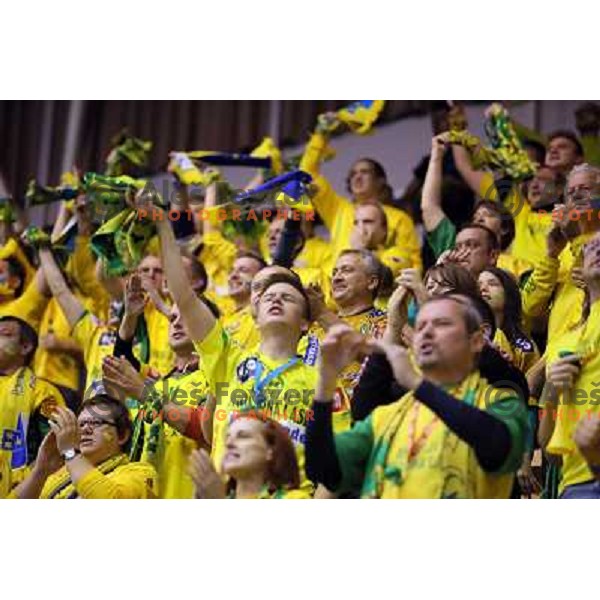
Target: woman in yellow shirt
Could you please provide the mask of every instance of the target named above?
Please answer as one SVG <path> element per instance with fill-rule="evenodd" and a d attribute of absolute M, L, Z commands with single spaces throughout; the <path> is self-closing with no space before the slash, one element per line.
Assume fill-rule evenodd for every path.
<path fill-rule="evenodd" d="M 225 452 L 222 463 L 222 472 L 228 478 L 225 484 L 214 467 L 207 452 L 200 450 L 192 452 L 190 464 L 190 472 L 196 488 L 196 498 L 222 499 L 226 498 L 243 499 L 258 498 L 265 499 L 300 498 L 309 496 L 299 490 L 300 478 L 294 447 L 284 427 L 278 423 L 261 415 L 259 411 L 251 411 L 237 417 L 228 427 Z"/>
<path fill-rule="evenodd" d="M 12 493 L 12 497 L 22 499 L 148 499 L 156 497 L 157 479 L 155 469 L 148 464 L 129 461 L 126 453 L 132 430 L 132 426 L 127 409 L 121 402 L 106 395 L 99 395 L 85 403 L 77 418 L 68 408 L 58 408 L 53 414 L 50 432 L 43 441 L 30 474 Z"/>
<path fill-rule="evenodd" d="M 539 352 L 535 344 L 524 331 L 522 320 L 522 307 L 519 289 L 517 284 L 509 273 L 496 267 L 488 267 L 479 276 L 479 286 L 481 295 L 486 301 L 494 313 L 496 328 L 494 343 L 507 353 L 516 367 L 525 373 L 539 360 Z"/>

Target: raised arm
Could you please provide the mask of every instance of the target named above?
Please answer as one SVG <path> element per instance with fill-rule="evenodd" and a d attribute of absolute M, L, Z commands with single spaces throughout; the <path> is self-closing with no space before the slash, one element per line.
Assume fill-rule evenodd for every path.
<path fill-rule="evenodd" d="M 441 193 L 442 187 L 442 178 L 443 158 L 446 151 L 448 134 L 444 133 L 432 139 L 431 155 L 423 187 L 421 199 L 421 206 L 424 225 L 427 232 L 433 231 L 446 216 L 441 207 L 442 201 Z"/>
<path fill-rule="evenodd" d="M 165 212 L 155 206 L 149 207 L 142 199 L 139 205 L 140 210 L 147 210 L 146 214 L 153 214 L 160 239 L 162 262 L 170 292 L 181 313 L 184 324 L 192 340 L 197 342 L 203 340 L 213 327 L 216 321 L 214 316 L 205 304 L 195 294 L 186 273 L 179 248 L 177 244 L 169 221 Z"/>
<path fill-rule="evenodd" d="M 452 147 L 453 156 L 456 167 L 463 179 L 476 195 L 481 195 L 481 187 L 485 172 L 477 170 L 473 167 L 468 151 L 462 146 L 455 144 Z"/>
<path fill-rule="evenodd" d="M 73 293 L 69 287 L 62 272 L 58 266 L 51 251 L 45 247 L 39 250 L 40 263 L 42 268 L 48 285 L 53 295 L 59 304 L 71 328 L 78 322 L 85 310 L 83 306 Z"/>

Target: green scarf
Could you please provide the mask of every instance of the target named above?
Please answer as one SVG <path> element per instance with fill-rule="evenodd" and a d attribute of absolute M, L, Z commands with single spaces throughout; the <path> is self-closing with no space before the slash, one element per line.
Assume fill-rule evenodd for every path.
<path fill-rule="evenodd" d="M 495 105 L 490 116 L 486 121 L 486 134 L 491 143 L 489 147 L 483 146 L 482 142 L 475 136 L 466 131 L 451 131 L 449 139 L 450 143 L 461 145 L 466 148 L 470 155 L 474 168 L 479 169 L 487 167 L 497 170 L 517 181 L 530 177 L 535 173 L 536 165 L 531 160 L 522 146 L 506 111 L 502 106 Z"/>
<path fill-rule="evenodd" d="M 91 238 L 91 248 L 97 256 L 105 260 L 106 273 L 110 276 L 123 276 L 135 269 L 143 258 L 147 246 L 156 231 L 153 221 L 139 219 L 136 209 L 126 208 L 101 226 Z"/>
<path fill-rule="evenodd" d="M 111 177 L 118 177 L 124 175 L 137 174 L 147 168 L 148 164 L 149 155 L 153 145 L 151 141 L 144 140 L 129 135 L 125 128 L 116 136 L 111 141 L 111 149 L 106 161 L 105 175 Z"/>

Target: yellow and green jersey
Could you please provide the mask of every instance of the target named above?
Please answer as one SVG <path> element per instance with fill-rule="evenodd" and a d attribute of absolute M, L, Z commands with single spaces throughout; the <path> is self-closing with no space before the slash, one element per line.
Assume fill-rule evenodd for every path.
<path fill-rule="evenodd" d="M 59 390 L 52 384 L 35 376 L 30 367 L 21 367 L 9 375 L 0 375 L 0 451 L 12 472 L 12 483 L 17 484 L 24 478 L 27 465 L 33 461 L 38 447 L 47 431 L 43 428 L 43 421 L 50 417 L 57 406 L 64 406 L 64 400 Z"/>
<path fill-rule="evenodd" d="M 491 413 L 506 424 L 511 436 L 511 451 L 505 462 L 496 472 L 490 473 L 482 469 L 472 448 L 454 433 L 428 408 L 409 393 L 393 404 L 379 407 L 363 421 L 358 422 L 352 430 L 336 435 L 335 444 L 342 472 L 342 481 L 337 491 L 359 490 L 363 498 L 509 498 L 515 473 L 521 463 L 528 428 L 526 407 L 510 390 L 502 391 L 496 388 L 490 393 L 490 384 L 475 371 L 458 385 L 448 388 L 447 392 L 459 400 Z"/>
<path fill-rule="evenodd" d="M 158 419 L 155 423 L 144 423 L 144 445 L 141 460 L 155 466 L 158 479 L 158 497 L 164 499 L 191 499 L 194 495 L 194 485 L 188 473 L 188 463 L 191 452 L 198 447 L 197 442 L 184 436 L 162 419 Z M 153 392 L 163 395 L 163 403 L 170 402 L 183 406 L 196 408 L 204 405 L 208 391 L 208 383 L 201 369 L 184 375 L 174 374 L 156 383 Z M 157 427 L 159 431 L 152 431 Z"/>
<path fill-rule="evenodd" d="M 573 435 L 580 421 L 600 412 L 600 390 L 598 386 L 600 379 L 600 302 L 596 301 L 591 307 L 589 318 L 582 326 L 575 328 L 561 336 L 550 339 L 546 354 L 548 367 L 560 357 L 562 353 L 570 352 L 579 355 L 581 362 L 581 370 L 568 399 L 561 392 L 559 404 L 552 415 L 555 424 L 553 434 L 547 446 L 547 452 L 562 456 L 562 478 L 559 485 L 560 494 L 569 486 L 594 480 L 594 476 L 590 470 L 586 461 L 579 451 L 573 439 Z"/>
<path fill-rule="evenodd" d="M 305 474 L 304 452 L 306 433 L 306 425 L 312 414 L 311 407 L 317 380 L 317 373 L 315 368 L 306 364 L 299 355 L 283 361 L 272 360 L 257 349 L 242 349 L 233 343 L 217 321 L 204 340 L 195 344 L 211 393 L 216 398 L 216 408 L 213 417 L 212 459 L 219 469 L 225 452 L 226 430 L 236 413 L 251 410 L 272 418 L 286 428 L 296 450 L 303 488 L 310 491 L 311 485 Z"/>

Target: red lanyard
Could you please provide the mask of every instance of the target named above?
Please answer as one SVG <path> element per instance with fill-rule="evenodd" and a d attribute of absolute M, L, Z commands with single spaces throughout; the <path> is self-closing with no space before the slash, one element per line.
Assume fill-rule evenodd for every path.
<path fill-rule="evenodd" d="M 417 439 L 415 439 L 416 429 L 420 405 L 419 401 L 415 401 L 414 404 L 412 417 L 409 423 L 408 436 L 408 460 L 409 464 L 416 457 L 423 447 L 430 436 L 436 424 L 439 420 L 437 416 L 433 417 L 432 421 L 427 424 Z"/>

